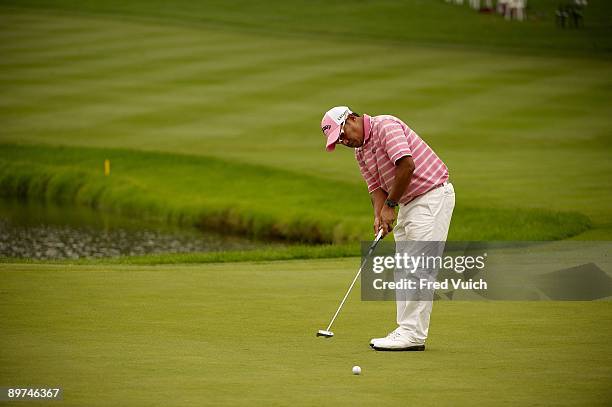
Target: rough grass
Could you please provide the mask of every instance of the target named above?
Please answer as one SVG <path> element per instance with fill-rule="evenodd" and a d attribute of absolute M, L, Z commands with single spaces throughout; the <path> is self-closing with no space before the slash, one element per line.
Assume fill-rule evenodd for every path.
<path fill-rule="evenodd" d="M 271 238 L 297 242 L 317 243 L 330 242 L 339 243 L 369 238 L 371 234 L 371 210 L 367 201 L 360 205 L 354 203 L 368 200 L 363 186 L 293 173 L 254 165 L 225 162 L 216 158 L 104 149 L 57 147 L 35 147 L 0 145 L 0 190 L 7 196 L 69 204 L 85 205 L 102 210 L 135 216 L 158 218 L 171 222 L 199 225 L 225 232 L 247 235 L 256 238 Z M 589 219 L 578 213 L 548 211 L 542 210 L 471 208 L 459 203 L 450 235 L 451 240 L 534 240 L 559 239 L 575 235 L 591 227 Z M 111 176 L 105 177 L 102 170 L 105 158 L 111 161 Z"/>

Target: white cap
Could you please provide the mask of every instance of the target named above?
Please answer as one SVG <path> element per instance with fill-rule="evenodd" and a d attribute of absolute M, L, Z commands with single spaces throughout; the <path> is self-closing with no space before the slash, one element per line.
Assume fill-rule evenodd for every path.
<path fill-rule="evenodd" d="M 326 149 L 330 152 L 334 150 L 336 143 L 339 139 L 341 126 L 352 112 L 347 106 L 337 106 L 327 111 L 323 117 L 321 124 L 321 128 L 326 138 Z"/>

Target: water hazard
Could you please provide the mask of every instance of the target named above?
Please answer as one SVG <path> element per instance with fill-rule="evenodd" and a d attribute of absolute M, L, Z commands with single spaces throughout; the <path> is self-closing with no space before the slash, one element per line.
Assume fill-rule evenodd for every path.
<path fill-rule="evenodd" d="M 157 222 L 145 222 L 141 220 L 98 212 L 88 208 L 61 207 L 56 205 L 44 205 L 35 203 L 0 200 L 0 256 L 19 258 L 46 259 L 68 259 L 114 257 L 128 255 L 136 255 L 172 253 L 206 252 L 228 250 L 247 250 L 265 246 L 266 242 L 257 242 L 216 233 L 204 232 L 193 227 L 177 227 Z"/>

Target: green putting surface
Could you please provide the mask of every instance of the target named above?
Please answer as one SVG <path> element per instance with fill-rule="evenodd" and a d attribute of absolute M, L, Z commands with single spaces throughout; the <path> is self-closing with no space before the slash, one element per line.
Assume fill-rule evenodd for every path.
<path fill-rule="evenodd" d="M 0 265 L 1 308 L 0 382 L 4 385 L 55 385 L 64 387 L 64 406 L 249 405 L 362 405 L 406 403 L 417 405 L 607 405 L 610 401 L 612 310 L 609 302 L 435 302 L 426 352 L 375 352 L 368 347 L 370 338 L 384 335 L 394 327 L 395 307 L 394 302 L 360 302 L 358 290 L 354 292 L 333 328 L 334 339 L 315 338 L 318 329 L 325 329 L 360 260 L 351 259 L 185 266 L 96 266 Z M 352 365 L 362 366 L 362 376 L 351 375 Z"/>

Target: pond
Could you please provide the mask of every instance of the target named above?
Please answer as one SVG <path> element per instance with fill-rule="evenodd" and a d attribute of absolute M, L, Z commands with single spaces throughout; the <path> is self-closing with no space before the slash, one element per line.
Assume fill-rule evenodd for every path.
<path fill-rule="evenodd" d="M 270 245 L 265 242 L 257 242 L 233 236 L 210 232 L 205 232 L 193 227 L 179 227 L 157 222 L 146 222 L 142 220 L 100 212 L 85 207 L 63 207 L 58 205 L 16 201 L 0 199 L 0 256 L 19 258 L 46 259 L 67 259 L 113 257 L 128 255 L 142 255 L 149 254 L 203 252 L 231 250 L 247 250 Z"/>

